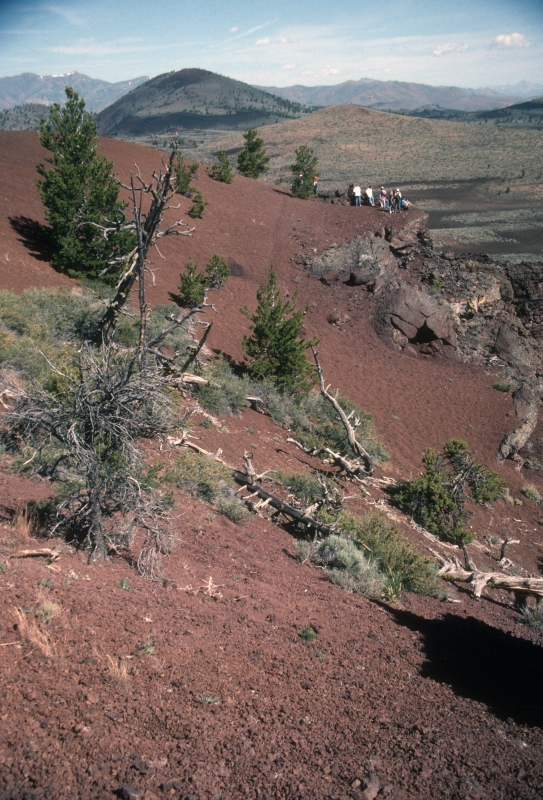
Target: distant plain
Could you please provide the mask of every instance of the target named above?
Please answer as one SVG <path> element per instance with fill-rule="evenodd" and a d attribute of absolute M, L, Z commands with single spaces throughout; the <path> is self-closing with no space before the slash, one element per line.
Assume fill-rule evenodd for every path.
<path fill-rule="evenodd" d="M 514 129 L 492 124 L 469 125 L 459 122 L 413 118 L 351 105 L 341 105 L 322 109 L 302 119 L 288 121 L 260 128 L 270 160 L 266 181 L 290 184 L 295 150 L 304 143 L 313 148 L 319 160 L 320 184 L 323 188 L 346 187 L 350 182 L 400 188 L 416 205 L 429 213 L 431 230 L 437 246 L 458 251 L 490 252 L 501 258 L 543 260 L 543 131 L 535 129 Z M 219 149 L 224 149 L 234 161 L 243 144 L 242 133 L 236 133 L 208 138 L 183 151 L 187 158 L 210 165 Z"/>

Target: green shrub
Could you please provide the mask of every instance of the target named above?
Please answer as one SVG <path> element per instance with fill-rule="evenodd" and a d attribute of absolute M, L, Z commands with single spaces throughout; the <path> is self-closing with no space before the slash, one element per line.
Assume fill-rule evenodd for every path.
<path fill-rule="evenodd" d="M 327 577 L 334 583 L 349 591 L 362 594 L 368 597 L 379 597 L 383 586 L 383 577 L 379 570 L 377 563 L 364 555 L 352 539 L 337 535 L 330 535 L 321 541 L 312 557 L 312 562 L 325 567 Z"/>
<path fill-rule="evenodd" d="M 246 520 L 251 515 L 247 508 L 237 497 L 231 496 L 219 496 L 214 499 L 214 504 L 217 510 L 233 522 L 239 524 Z"/>
<path fill-rule="evenodd" d="M 491 385 L 498 391 L 506 393 L 510 392 L 514 385 L 510 382 L 504 381 L 498 381 Z"/>
<path fill-rule="evenodd" d="M 164 480 L 172 483 L 181 489 L 209 501 L 214 500 L 224 488 L 231 485 L 232 481 L 231 470 L 219 462 L 203 454 L 183 451 L 169 468 L 164 476 Z"/>
<path fill-rule="evenodd" d="M 318 634 L 313 627 L 308 625 L 303 627 L 299 632 L 299 637 L 305 641 L 309 642 L 314 640 L 318 638 Z"/>
<path fill-rule="evenodd" d="M 493 502 L 503 495 L 505 484 L 496 473 L 475 462 L 466 442 L 460 439 L 451 439 L 445 444 L 442 455 L 438 455 L 433 449 L 429 449 L 423 457 L 426 473 L 412 480 L 398 484 L 392 491 L 394 504 L 426 529 L 440 537 L 460 545 L 470 543 L 473 539 L 473 533 L 463 524 L 467 517 L 464 505 L 470 500 L 478 504 Z"/>
<path fill-rule="evenodd" d="M 310 473 L 304 472 L 289 474 L 281 470 L 277 470 L 273 475 L 274 479 L 283 487 L 287 489 L 306 507 L 315 503 L 323 499 L 325 492 L 323 485 Z"/>
<path fill-rule="evenodd" d="M 334 524 L 340 534 L 350 539 L 364 556 L 373 563 L 381 575 L 384 582 L 418 594 L 439 597 L 444 596 L 437 566 L 431 560 L 420 555 L 417 549 L 402 536 L 398 532 L 389 522 L 385 512 L 376 512 L 357 517 L 344 510 L 337 512 L 322 510 L 317 513 L 318 520 L 329 525 Z"/>
<path fill-rule="evenodd" d="M 203 408 L 211 414 L 222 415 L 230 414 L 234 415 L 238 414 L 240 409 L 248 405 L 247 397 L 250 393 L 248 379 L 245 377 L 241 378 L 235 375 L 227 362 L 222 359 L 216 359 L 210 363 L 204 372 L 205 376 L 211 383 L 195 385 L 193 393 Z"/>
<path fill-rule="evenodd" d="M 248 177 L 257 178 L 262 174 L 268 172 L 269 168 L 267 165 L 270 160 L 265 151 L 263 139 L 257 136 L 258 131 L 254 128 L 249 128 L 243 135 L 245 142 L 244 149 L 238 154 L 238 167 L 240 174 Z"/>
<path fill-rule="evenodd" d="M 319 393 L 315 392 L 308 402 L 302 401 L 301 405 L 306 411 L 308 422 L 300 425 L 295 430 L 298 439 L 306 448 L 327 447 L 340 454 L 348 457 L 353 455 L 345 429 L 330 402 Z M 356 433 L 359 442 L 376 461 L 383 462 L 388 460 L 389 456 L 383 445 L 375 438 L 374 420 L 371 414 L 360 409 L 347 397 L 339 397 L 338 401 L 344 412 L 348 415 L 352 413 L 354 419 L 361 421 Z"/>
<path fill-rule="evenodd" d="M 523 489 L 523 493 L 527 498 L 532 500 L 536 502 L 541 502 L 541 496 L 539 492 L 534 486 L 528 486 Z"/>
<path fill-rule="evenodd" d="M 521 613 L 522 615 L 521 622 L 539 631 L 543 631 L 543 604 L 538 604 L 536 608 L 532 609 L 526 605 L 522 608 Z"/>

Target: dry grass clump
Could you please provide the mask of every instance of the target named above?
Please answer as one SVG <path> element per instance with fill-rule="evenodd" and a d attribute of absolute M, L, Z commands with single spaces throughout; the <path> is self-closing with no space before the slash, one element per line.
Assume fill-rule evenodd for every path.
<path fill-rule="evenodd" d="M 37 521 L 35 512 L 26 506 L 21 509 L 17 509 L 11 521 L 11 528 L 26 537 L 29 537 L 35 530 Z"/>
<path fill-rule="evenodd" d="M 17 607 L 14 611 L 18 632 L 22 643 L 30 645 L 37 649 L 48 659 L 53 660 L 57 657 L 57 650 L 56 645 L 49 634 L 41 628 L 36 619 L 26 614 L 21 608 Z"/>
<path fill-rule="evenodd" d="M 107 672 L 109 673 L 110 682 L 122 690 L 127 690 L 129 686 L 129 671 L 127 661 L 123 658 L 115 658 L 108 654 L 105 656 Z"/>
<path fill-rule="evenodd" d="M 59 604 L 49 600 L 43 600 L 37 607 L 34 614 L 43 622 L 47 624 L 51 622 L 61 611 L 61 607 Z"/>

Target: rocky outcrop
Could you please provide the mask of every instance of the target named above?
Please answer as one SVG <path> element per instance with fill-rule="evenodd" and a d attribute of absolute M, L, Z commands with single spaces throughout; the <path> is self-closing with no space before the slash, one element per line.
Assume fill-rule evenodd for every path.
<path fill-rule="evenodd" d="M 437 300 L 422 290 L 400 281 L 396 288 L 382 291 L 374 319 L 374 327 L 379 336 L 392 347 L 401 350 L 409 346 L 420 345 L 420 351 L 429 354 L 440 354 L 454 359 L 457 342 L 454 319 L 448 307 L 439 304 Z"/>
<path fill-rule="evenodd" d="M 357 237 L 351 241 L 339 247 L 330 249 L 308 261 L 307 265 L 313 274 L 322 277 L 332 274 L 337 275 L 337 279 L 347 280 L 351 275 L 353 280 L 357 285 L 374 283 L 376 279 L 387 271 L 395 268 L 396 260 L 392 254 L 388 243 L 380 237 L 367 238 Z"/>

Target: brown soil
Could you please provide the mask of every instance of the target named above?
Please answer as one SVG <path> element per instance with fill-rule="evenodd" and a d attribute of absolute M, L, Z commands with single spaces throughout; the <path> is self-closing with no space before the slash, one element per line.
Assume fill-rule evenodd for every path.
<path fill-rule="evenodd" d="M 462 590 L 451 589 L 452 604 L 411 595 L 397 608 L 350 595 L 326 582 L 321 572 L 296 562 L 291 534 L 257 517 L 237 527 L 204 504 L 180 495 L 177 512 L 178 545 L 165 565 L 171 582 L 165 587 L 142 580 L 120 556 L 104 567 L 87 566 L 84 554 L 65 549 L 57 563 L 10 557 L 21 548 L 51 545 L 28 537 L 23 518 L 1 531 L 3 613 L 0 634 L 1 750 L 0 796 L 8 798 L 102 798 L 125 795 L 146 797 L 245 798 L 375 798 L 365 781 L 375 772 L 383 798 L 537 798 L 543 791 L 542 746 L 541 635 L 522 625 L 509 597 L 497 592 L 478 602 Z M 428 446 L 440 447 L 451 436 L 464 436 L 483 462 L 494 467 L 498 442 L 513 422 L 511 398 L 490 388 L 496 377 L 466 365 L 392 353 L 377 339 L 368 321 L 369 305 L 363 291 L 339 283 L 327 288 L 293 262 L 307 248 L 322 249 L 374 231 L 383 224 L 382 212 L 294 200 L 279 188 L 238 177 L 231 186 L 211 182 L 201 169 L 197 184 L 209 202 L 204 219 L 195 221 L 193 238 L 168 238 L 155 258 L 156 288 L 149 290 L 153 302 L 165 302 L 190 254 L 201 264 L 215 251 L 229 259 L 233 273 L 224 290 L 213 294 L 211 346 L 238 360 L 242 355 L 239 343 L 248 323 L 238 310 L 246 303 L 254 309 L 256 290 L 273 262 L 281 287 L 309 306 L 306 335 L 317 335 L 326 379 L 375 415 L 378 430 L 393 458 L 382 472 L 393 477 L 419 473 L 421 455 Z M 73 285 L 22 243 L 23 235 L 9 217 L 42 221 L 32 165 L 44 157 L 33 132 L 0 134 L 1 169 L 11 197 L 2 199 L 0 273 L 1 287 L 19 291 L 33 285 Z M 247 409 L 240 417 L 225 420 L 229 433 L 193 428 L 207 449 L 223 448 L 227 461 L 239 466 L 244 448 L 253 450 L 258 471 L 280 465 L 293 471 L 308 460 L 286 443 L 286 433 Z M 472 550 L 479 566 L 495 566 L 495 551 L 482 540 L 486 533 L 513 534 L 522 541 L 507 554 L 528 572 L 537 573 L 543 547 L 538 505 L 525 499 L 523 506 L 484 508 L 472 519 L 478 543 Z M 16 606 L 31 611 L 46 598 L 58 603 L 62 610 L 46 627 L 56 650 L 48 659 L 35 644 L 20 644 L 14 616 Z M 0 479 L 0 506 L 8 520 L 15 510 L 48 494 L 47 484 L 27 482 L 9 473 L 5 458 Z M 123 179 L 136 161 L 144 177 L 160 162 L 158 152 L 105 139 L 101 145 Z M 530 480 L 507 465 L 499 469 L 516 498 Z M 334 308 L 351 316 L 345 326 L 332 326 L 325 320 Z M 365 507 L 386 507 L 382 493 L 373 488 Z M 426 552 L 427 541 L 402 522 L 401 529 Z M 308 644 L 297 635 L 308 624 L 319 636 Z M 127 666 L 127 676 L 116 683 L 111 664 Z M 181 216 L 185 218 L 189 200 L 181 197 Z M 126 577 L 131 590 L 118 587 Z"/>

